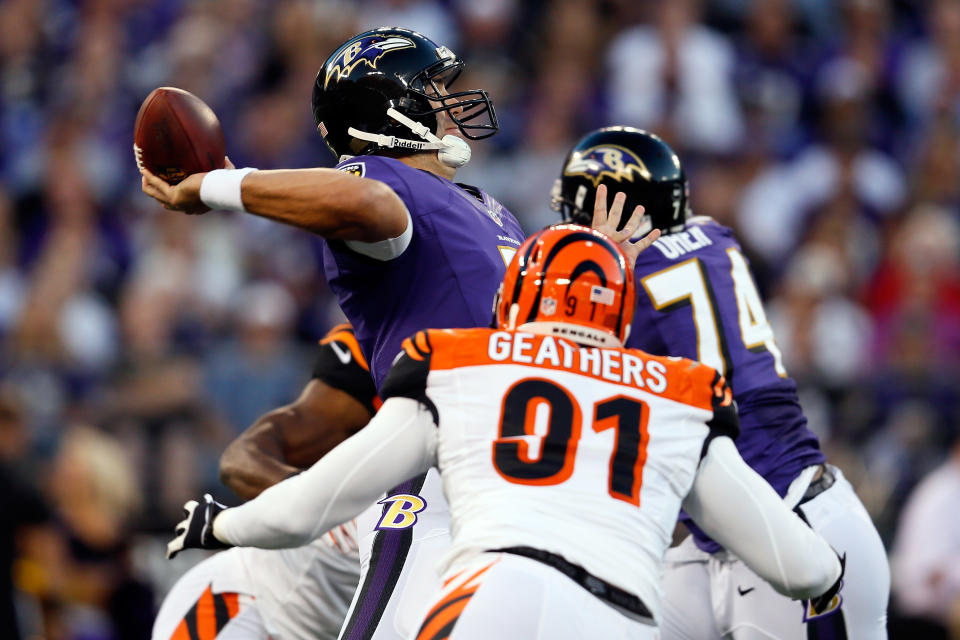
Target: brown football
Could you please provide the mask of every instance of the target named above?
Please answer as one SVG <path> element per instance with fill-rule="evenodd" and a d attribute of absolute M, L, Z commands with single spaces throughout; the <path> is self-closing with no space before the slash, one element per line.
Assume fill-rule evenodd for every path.
<path fill-rule="evenodd" d="M 151 92 L 143 102 L 136 117 L 134 132 L 134 151 L 138 166 L 144 167 L 170 184 L 176 184 L 192 174 L 225 167 L 225 146 L 223 133 L 216 115 L 208 105 L 191 93 L 174 87 L 160 87 Z"/>

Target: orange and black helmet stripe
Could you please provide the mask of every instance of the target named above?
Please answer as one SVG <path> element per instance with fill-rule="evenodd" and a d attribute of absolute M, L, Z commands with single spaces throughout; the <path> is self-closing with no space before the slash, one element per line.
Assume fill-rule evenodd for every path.
<path fill-rule="evenodd" d="M 618 336 L 622 331 L 623 309 L 627 296 L 628 279 L 625 268 L 620 259 L 621 255 L 611 242 L 591 232 L 584 231 L 572 233 L 561 238 L 550 249 L 539 270 L 546 273 L 551 263 L 564 248 L 574 243 L 587 241 L 594 242 L 608 252 L 615 260 L 619 268 L 622 283 L 620 301 L 620 308 L 618 312 L 615 332 Z M 583 260 L 575 268 L 571 274 L 570 281 L 567 285 L 567 291 L 572 286 L 578 276 L 588 271 L 598 275 L 603 285 L 607 285 L 607 279 L 600 265 L 591 260 Z M 526 322 L 531 322 L 535 320 L 538 312 L 543 291 L 544 281 L 540 282 Z"/>
<path fill-rule="evenodd" d="M 622 252 L 608 237 L 597 231 L 577 225 L 555 225 L 530 237 L 521 248 L 505 274 L 502 294 L 498 298 L 496 325 L 504 329 L 539 321 L 557 321 L 588 326 L 614 335 L 622 341 L 633 316 L 634 276 Z M 606 296 L 612 296 L 601 310 L 600 317 L 596 319 L 597 303 Z M 566 306 L 563 313 L 554 319 L 558 301 Z M 520 312 L 511 326 L 511 312 Z M 590 307 L 577 306 L 578 301 L 590 303 Z"/>
<path fill-rule="evenodd" d="M 545 229 L 538 232 L 531 237 L 527 239 L 528 247 L 526 252 L 517 258 L 517 278 L 513 285 L 513 289 L 511 293 L 510 305 L 507 305 L 507 309 L 518 302 L 522 291 L 522 283 L 528 274 L 527 266 L 531 259 L 533 254 L 538 249 L 537 239 L 545 233 L 549 229 Z"/>

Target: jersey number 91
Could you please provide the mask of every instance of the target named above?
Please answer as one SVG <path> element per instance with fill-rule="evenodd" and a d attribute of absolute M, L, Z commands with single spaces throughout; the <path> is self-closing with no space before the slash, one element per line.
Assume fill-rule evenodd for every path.
<path fill-rule="evenodd" d="M 566 389 L 553 381 L 537 378 L 528 378 L 515 383 L 504 395 L 499 424 L 499 436 L 493 443 L 493 464 L 500 475 L 509 482 L 530 485 L 556 485 L 565 482 L 573 472 L 582 426 L 582 411 L 574 396 Z M 609 461 L 608 493 L 614 498 L 639 506 L 643 470 L 649 436 L 647 428 L 649 409 L 645 403 L 635 398 L 619 395 L 598 401 L 593 405 L 591 425 L 594 432 L 615 429 L 615 445 Z M 540 451 L 532 451 L 538 444 Z"/>

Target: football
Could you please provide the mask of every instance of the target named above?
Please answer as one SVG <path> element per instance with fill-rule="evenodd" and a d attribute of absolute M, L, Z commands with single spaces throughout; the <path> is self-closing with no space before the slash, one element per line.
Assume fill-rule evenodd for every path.
<path fill-rule="evenodd" d="M 192 174 L 225 167 L 225 145 L 223 133 L 218 119 L 213 110 L 198 97 L 187 91 L 172 87 L 160 87 L 151 92 L 143 102 L 137 115 L 134 128 L 134 152 L 138 167 L 147 169 L 170 184 L 176 184 Z"/>

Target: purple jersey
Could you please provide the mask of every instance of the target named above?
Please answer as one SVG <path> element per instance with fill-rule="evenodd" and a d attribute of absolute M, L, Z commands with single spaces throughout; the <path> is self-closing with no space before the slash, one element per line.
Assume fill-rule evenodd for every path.
<path fill-rule="evenodd" d="M 774 487 L 781 496 L 803 468 L 826 461 L 815 436 L 809 429 L 797 399 L 796 386 L 784 368 L 749 267 L 731 230 L 706 217 L 689 219 L 683 231 L 663 236 L 637 258 L 636 271 L 638 305 L 627 346 L 659 355 L 681 356 L 699 360 L 722 372 L 730 383 L 740 414 L 741 432 L 735 443 L 745 461 Z M 720 548 L 682 514 L 682 519 L 691 530 L 699 547 L 712 553 Z"/>
<path fill-rule="evenodd" d="M 401 255 L 391 260 L 382 261 L 356 253 L 340 241 L 325 241 L 323 256 L 326 276 L 370 364 L 376 385 L 380 386 L 405 338 L 424 328 L 464 328 L 490 325 L 493 298 L 509 262 L 524 238 L 520 225 L 509 211 L 491 197 L 479 190 L 461 186 L 425 171 L 412 168 L 396 159 L 377 156 L 362 156 L 339 163 L 338 169 L 383 182 L 390 186 L 405 204 L 411 216 L 413 232 L 410 244 Z"/>

